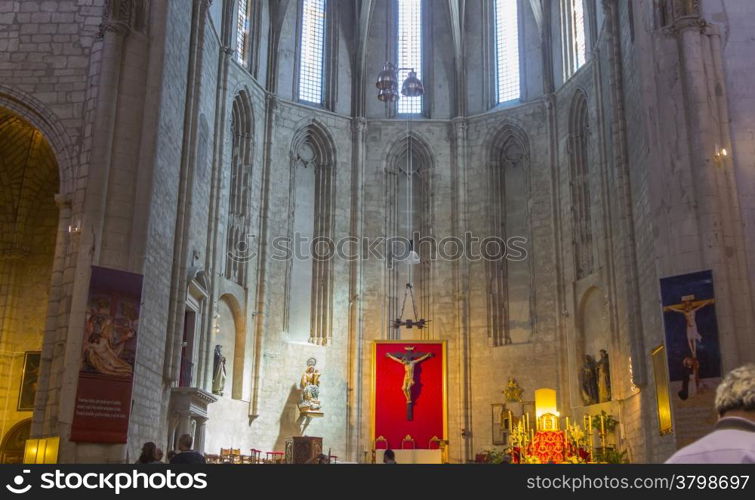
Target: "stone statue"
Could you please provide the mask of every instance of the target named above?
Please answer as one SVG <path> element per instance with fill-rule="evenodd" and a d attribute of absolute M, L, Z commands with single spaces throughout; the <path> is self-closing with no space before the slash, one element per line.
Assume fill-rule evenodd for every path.
<path fill-rule="evenodd" d="M 597 363 L 597 376 L 598 398 L 601 403 L 606 402 L 611 400 L 611 389 L 610 372 L 608 355 L 606 350 L 602 349 L 600 351 L 600 358 Z"/>
<path fill-rule="evenodd" d="M 306 362 L 307 366 L 300 380 L 300 388 L 302 391 L 302 398 L 298 406 L 301 412 L 319 412 L 321 408 L 319 397 L 320 371 L 315 368 L 316 362 L 316 358 L 310 358 Z"/>
<path fill-rule="evenodd" d="M 214 364 L 212 390 L 213 394 L 223 396 L 226 378 L 226 358 L 221 354 L 222 346 L 216 344 L 214 354 Z"/>
<path fill-rule="evenodd" d="M 585 406 L 587 406 L 598 403 L 597 370 L 596 362 L 591 355 L 585 355 L 584 359 L 584 363 L 581 369 L 580 375 L 581 395 Z"/>

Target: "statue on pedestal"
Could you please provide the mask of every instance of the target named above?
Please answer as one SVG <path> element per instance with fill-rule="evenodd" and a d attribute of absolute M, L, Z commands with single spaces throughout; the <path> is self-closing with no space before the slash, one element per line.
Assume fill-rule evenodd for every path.
<path fill-rule="evenodd" d="M 316 358 L 309 358 L 307 361 L 307 366 L 300 380 L 300 387 L 302 390 L 302 398 L 298 405 L 301 412 L 304 413 L 314 412 L 319 413 L 321 409 L 319 397 L 320 372 L 315 368 L 316 362 Z"/>
<path fill-rule="evenodd" d="M 214 354 L 214 364 L 212 388 L 213 394 L 223 396 L 226 378 L 226 358 L 221 354 L 222 346 L 216 344 Z"/>
<path fill-rule="evenodd" d="M 598 394 L 597 375 L 597 365 L 592 355 L 584 355 L 584 363 L 580 372 L 580 382 L 581 394 L 584 405 L 587 406 L 595 404 L 599 402 Z"/>
<path fill-rule="evenodd" d="M 600 351 L 600 358 L 597 362 L 597 376 L 598 398 L 601 403 L 606 402 L 611 400 L 611 389 L 610 372 L 608 355 L 606 350 L 602 349 Z"/>

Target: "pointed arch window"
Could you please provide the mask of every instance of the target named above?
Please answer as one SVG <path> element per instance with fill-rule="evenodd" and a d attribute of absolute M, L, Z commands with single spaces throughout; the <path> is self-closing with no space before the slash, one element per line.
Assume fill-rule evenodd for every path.
<path fill-rule="evenodd" d="M 246 67 L 249 65 L 250 43 L 250 0 L 238 0 L 237 9 L 236 38 L 236 59 L 242 66 Z"/>
<path fill-rule="evenodd" d="M 324 100 L 324 78 L 326 38 L 327 8 L 327 0 L 302 0 L 301 5 L 299 70 L 298 99 L 304 102 L 321 105 Z"/>
<path fill-rule="evenodd" d="M 576 95 L 573 102 L 570 120 L 570 173 L 571 179 L 572 215 L 574 226 L 574 242 L 576 278 L 580 279 L 592 273 L 594 267 L 592 238 L 592 232 L 589 143 L 590 134 L 588 109 L 586 95 L 580 90 Z"/>
<path fill-rule="evenodd" d="M 494 18 L 495 22 L 495 33 L 496 99 L 498 104 L 520 99 L 520 68 L 519 37 L 518 0 L 495 0 Z"/>
<path fill-rule="evenodd" d="M 412 68 L 416 71 L 418 79 L 423 80 L 422 69 L 423 36 L 422 29 L 422 0 L 396 0 L 397 21 L 396 28 L 397 68 Z M 423 97 L 408 97 L 402 96 L 398 101 L 397 110 L 399 114 L 421 114 L 423 110 Z M 408 76 L 409 69 L 403 69 L 398 72 L 398 81 L 403 82 Z"/>
<path fill-rule="evenodd" d="M 584 0 L 561 0 L 562 34 L 563 57 L 564 63 L 564 78 L 567 79 L 586 63 L 587 57 L 587 38 L 585 16 Z"/>

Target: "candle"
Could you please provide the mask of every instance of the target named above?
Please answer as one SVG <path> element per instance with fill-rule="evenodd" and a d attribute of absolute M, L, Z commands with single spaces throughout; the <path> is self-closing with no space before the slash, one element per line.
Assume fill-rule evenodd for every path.
<path fill-rule="evenodd" d="M 601 423 L 601 434 L 604 435 L 605 433 L 605 416 L 601 414 L 600 425 Z"/>
<path fill-rule="evenodd" d="M 565 420 L 565 426 L 567 432 L 569 429 L 569 417 L 567 416 Z"/>
<path fill-rule="evenodd" d="M 508 413 L 508 427 L 510 433 L 512 430 L 512 418 L 513 416 L 511 410 L 509 410 Z"/>

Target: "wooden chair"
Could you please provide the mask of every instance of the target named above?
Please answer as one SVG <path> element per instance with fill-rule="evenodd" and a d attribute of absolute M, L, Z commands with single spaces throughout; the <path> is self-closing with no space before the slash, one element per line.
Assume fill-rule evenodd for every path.
<path fill-rule="evenodd" d="M 220 453 L 220 463 L 232 463 L 232 450 L 230 449 L 221 448 Z"/>
<path fill-rule="evenodd" d="M 402 439 L 401 444 L 401 449 L 414 449 L 416 448 L 416 444 L 414 439 L 408 434 Z"/>
<path fill-rule="evenodd" d="M 430 449 L 440 449 L 442 440 L 437 437 L 438 436 L 434 436 L 429 440 L 428 447 Z"/>
<path fill-rule="evenodd" d="M 216 464 L 220 463 L 220 456 L 216 454 L 205 454 L 205 457 L 206 463 L 211 464 Z"/>
<path fill-rule="evenodd" d="M 241 450 L 239 449 L 231 449 L 231 463 L 236 464 L 240 464 L 241 462 Z"/>
<path fill-rule="evenodd" d="M 250 451 L 251 459 L 251 463 L 257 464 L 262 462 L 261 455 L 261 450 L 251 448 Z"/>

